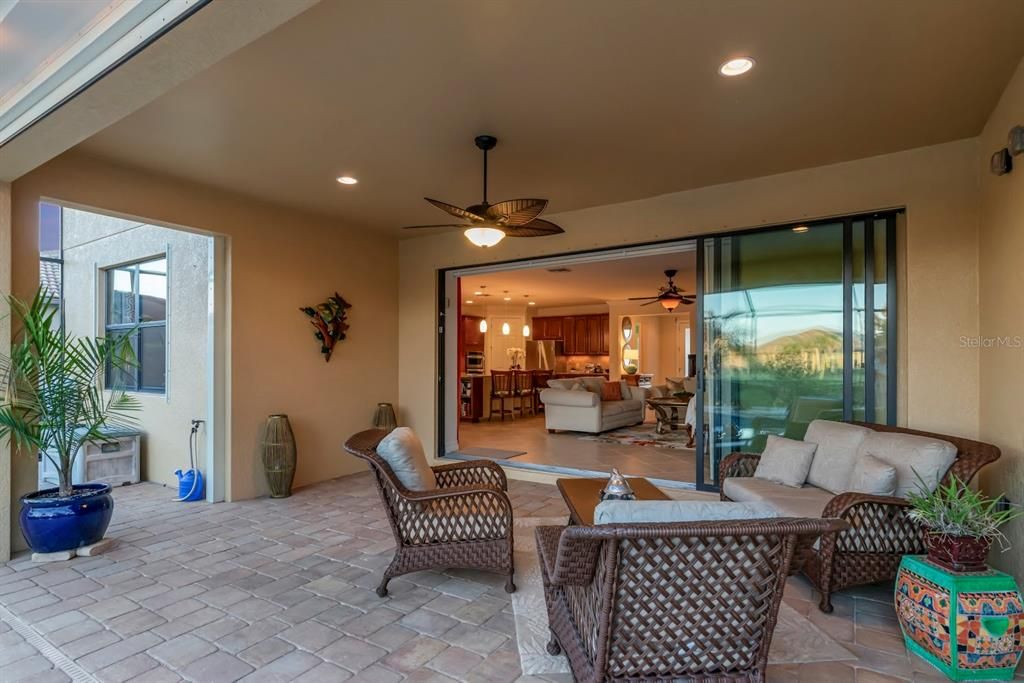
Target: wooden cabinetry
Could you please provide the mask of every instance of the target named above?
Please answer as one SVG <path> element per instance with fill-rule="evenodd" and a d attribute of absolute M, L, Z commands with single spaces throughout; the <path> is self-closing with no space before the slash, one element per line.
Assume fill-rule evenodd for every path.
<path fill-rule="evenodd" d="M 534 317 L 532 323 L 531 335 L 534 340 L 559 340 L 563 339 L 562 329 L 563 317 Z"/>
<path fill-rule="evenodd" d="M 463 351 L 472 351 L 485 352 L 485 333 L 480 331 L 480 322 L 484 319 L 480 317 L 464 315 L 461 320 L 461 328 Z"/>
<path fill-rule="evenodd" d="M 563 340 L 565 355 L 609 355 L 609 314 L 592 315 L 553 317 L 534 317 L 532 324 L 532 339 L 537 340 Z"/>

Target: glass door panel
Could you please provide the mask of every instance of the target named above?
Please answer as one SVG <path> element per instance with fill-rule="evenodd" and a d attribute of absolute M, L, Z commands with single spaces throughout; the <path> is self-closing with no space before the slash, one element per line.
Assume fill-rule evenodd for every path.
<path fill-rule="evenodd" d="M 717 488 L 720 462 L 734 451 L 761 452 L 770 434 L 801 440 L 813 419 L 894 422 L 895 376 L 888 349 L 894 349 L 894 332 L 889 323 L 894 300 L 894 215 L 890 214 L 702 239 L 698 254 L 698 346 L 702 388 L 698 396 L 698 488 Z"/>
<path fill-rule="evenodd" d="M 734 451 L 761 452 L 770 433 L 801 439 L 810 421 L 819 417 L 842 419 L 843 402 L 844 310 L 843 223 L 832 223 L 797 231 L 791 229 L 706 239 L 704 243 L 703 331 L 705 371 L 703 399 L 703 484 L 716 487 L 720 461 Z"/>

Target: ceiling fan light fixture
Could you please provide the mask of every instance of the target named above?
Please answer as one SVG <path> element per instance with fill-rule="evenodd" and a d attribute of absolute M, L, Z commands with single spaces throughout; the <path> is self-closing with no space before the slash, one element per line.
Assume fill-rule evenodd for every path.
<path fill-rule="evenodd" d="M 500 242 L 505 236 L 505 232 L 497 228 L 491 227 L 470 227 L 464 231 L 464 234 L 469 241 L 476 246 L 484 248 L 494 246 Z"/>
<path fill-rule="evenodd" d="M 358 179 L 354 177 L 350 176 L 340 176 L 336 178 L 338 183 L 345 185 L 354 185 L 358 183 Z"/>
<path fill-rule="evenodd" d="M 670 312 L 674 311 L 680 304 L 680 300 L 675 298 L 664 298 L 660 300 L 661 306 L 665 309 Z"/>

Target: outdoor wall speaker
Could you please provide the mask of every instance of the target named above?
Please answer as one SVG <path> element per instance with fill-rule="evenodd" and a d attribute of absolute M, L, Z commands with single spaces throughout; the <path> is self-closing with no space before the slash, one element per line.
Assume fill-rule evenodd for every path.
<path fill-rule="evenodd" d="M 992 155 L 990 162 L 990 170 L 994 175 L 1001 176 L 1007 174 L 1012 171 L 1013 166 L 1012 157 L 1008 148 L 1002 148 Z"/>
<path fill-rule="evenodd" d="M 1015 156 L 1024 153 L 1024 125 L 1018 125 L 1011 129 L 1008 136 L 1008 143 L 1007 147 L 1011 155 Z"/>

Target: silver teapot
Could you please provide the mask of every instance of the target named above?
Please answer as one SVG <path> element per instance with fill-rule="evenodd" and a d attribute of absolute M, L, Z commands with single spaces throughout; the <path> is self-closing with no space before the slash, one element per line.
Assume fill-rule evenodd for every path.
<path fill-rule="evenodd" d="M 635 494 L 624 477 L 619 472 L 617 469 L 613 468 L 610 478 L 600 493 L 600 500 L 636 500 Z"/>

